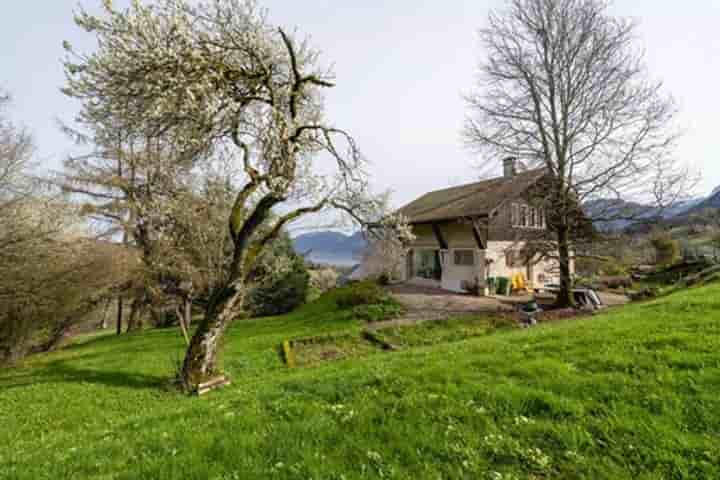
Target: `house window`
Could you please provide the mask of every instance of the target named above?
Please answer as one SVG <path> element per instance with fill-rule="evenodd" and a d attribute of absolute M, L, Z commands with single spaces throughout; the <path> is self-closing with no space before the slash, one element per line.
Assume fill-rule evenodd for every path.
<path fill-rule="evenodd" d="M 511 205 L 511 226 L 519 228 L 546 229 L 546 224 L 545 213 L 543 209 L 523 204 L 515 203 Z"/>
<path fill-rule="evenodd" d="M 475 256 L 473 250 L 454 250 L 454 264 L 457 266 L 475 266 Z"/>

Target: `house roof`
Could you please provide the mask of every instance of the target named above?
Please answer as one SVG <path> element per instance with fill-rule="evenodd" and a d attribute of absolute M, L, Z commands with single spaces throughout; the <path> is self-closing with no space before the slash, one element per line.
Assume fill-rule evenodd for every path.
<path fill-rule="evenodd" d="M 536 169 L 518 173 L 511 178 L 500 177 L 451 188 L 430 192 L 398 210 L 398 213 L 404 215 L 410 223 L 425 223 L 469 217 L 482 216 L 487 216 L 507 199 L 516 198 L 522 194 L 545 175 L 545 169 Z"/>

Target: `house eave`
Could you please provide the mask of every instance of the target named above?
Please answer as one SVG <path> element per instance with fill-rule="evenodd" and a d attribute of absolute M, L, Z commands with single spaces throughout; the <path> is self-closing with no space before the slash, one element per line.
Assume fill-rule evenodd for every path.
<path fill-rule="evenodd" d="M 441 223 L 445 223 L 455 221 L 461 221 L 471 219 L 478 219 L 489 218 L 489 216 L 486 212 L 481 214 L 471 214 L 460 216 L 445 217 L 441 217 L 436 219 L 431 219 L 418 221 L 414 221 L 411 219 L 407 220 L 409 225 L 431 225 Z"/>

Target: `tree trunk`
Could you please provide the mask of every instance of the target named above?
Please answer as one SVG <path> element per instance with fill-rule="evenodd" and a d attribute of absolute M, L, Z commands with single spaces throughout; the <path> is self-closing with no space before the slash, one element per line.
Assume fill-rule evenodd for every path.
<path fill-rule="evenodd" d="M 557 297 L 557 306 L 560 308 L 566 308 L 573 307 L 575 303 L 573 293 L 573 283 L 570 265 L 571 263 L 569 241 L 569 232 L 567 227 L 561 226 L 558 230 L 558 243 L 560 270 L 560 291 Z"/>
<path fill-rule="evenodd" d="M 187 329 L 191 328 L 192 318 L 192 299 L 188 297 L 188 298 L 185 299 L 185 324 Z"/>
<path fill-rule="evenodd" d="M 72 318 L 68 318 L 54 326 L 47 339 L 43 344 L 38 347 L 37 351 L 42 353 L 53 351 L 59 347 L 72 325 Z"/>
<path fill-rule="evenodd" d="M 108 299 L 105 304 L 103 311 L 102 318 L 99 327 L 100 329 L 104 330 L 108 328 L 107 322 L 108 318 L 108 314 L 110 307 L 111 303 L 111 299 Z"/>
<path fill-rule="evenodd" d="M 227 328 L 235 316 L 237 307 L 242 304 L 244 296 L 242 292 L 232 291 L 229 287 L 222 296 L 222 300 L 215 302 L 211 301 L 190 342 L 184 361 L 180 380 L 185 391 L 191 392 L 201 383 L 210 379 L 220 373 L 217 361 L 222 338 Z"/>
<path fill-rule="evenodd" d="M 141 309 L 141 302 L 139 299 L 135 299 L 132 304 L 127 326 L 127 331 L 128 333 L 137 329 L 138 325 L 137 326 L 138 320 L 138 316 Z"/>
<path fill-rule="evenodd" d="M 121 336 L 122 332 L 122 328 L 123 306 L 123 300 L 122 296 L 118 296 L 117 314 L 116 334 Z"/>

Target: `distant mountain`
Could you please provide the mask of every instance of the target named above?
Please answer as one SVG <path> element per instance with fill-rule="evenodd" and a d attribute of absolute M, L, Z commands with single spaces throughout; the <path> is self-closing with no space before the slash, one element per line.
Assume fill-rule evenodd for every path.
<path fill-rule="evenodd" d="M 306 255 L 309 260 L 319 263 L 324 263 L 336 265 L 353 265 L 358 263 L 367 244 L 362 232 L 358 232 L 352 235 L 346 235 L 342 233 L 333 231 L 320 231 L 299 235 L 292 240 L 296 252 L 302 255 Z"/>
<path fill-rule="evenodd" d="M 684 212 L 682 213 L 692 213 L 703 210 L 708 209 L 720 209 L 720 186 L 715 188 L 712 193 L 708 196 L 702 199 Z"/>
<path fill-rule="evenodd" d="M 619 200 L 595 200 L 584 205 L 585 213 L 592 218 L 619 218 L 610 220 L 595 220 L 596 227 L 604 231 L 618 231 L 623 230 L 642 220 L 664 220 L 676 224 L 682 223 L 685 217 L 709 209 L 720 209 L 720 187 L 716 187 L 710 195 L 679 202 L 671 207 L 662 210 L 636 203 Z M 628 220 L 620 217 L 629 217 L 635 220 Z"/>
<path fill-rule="evenodd" d="M 699 204 L 703 202 L 707 197 L 700 197 L 680 202 L 664 211 L 663 217 L 667 219 L 678 217 L 677 216 L 685 214 L 692 210 Z"/>
<path fill-rule="evenodd" d="M 594 221 L 594 225 L 598 230 L 606 232 L 615 232 L 623 230 L 642 220 L 648 221 L 658 217 L 659 211 L 655 208 L 646 206 L 638 203 L 625 201 L 618 199 L 599 199 L 585 203 L 583 207 L 585 214 Z"/>

